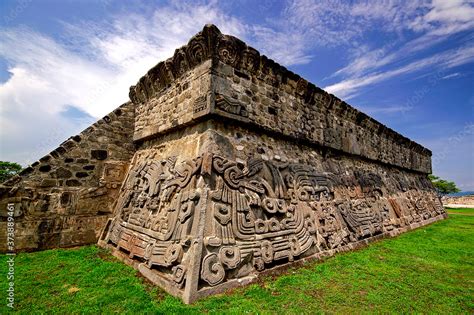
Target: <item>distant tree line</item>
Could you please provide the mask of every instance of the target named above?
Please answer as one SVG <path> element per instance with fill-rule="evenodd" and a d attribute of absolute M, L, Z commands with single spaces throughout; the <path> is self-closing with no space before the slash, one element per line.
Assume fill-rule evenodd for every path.
<path fill-rule="evenodd" d="M 461 191 L 456 185 L 454 182 L 445 180 L 438 177 L 434 175 L 430 174 L 428 177 L 432 183 L 438 194 L 439 195 L 444 195 L 452 193 L 460 192 Z"/>
<path fill-rule="evenodd" d="M 22 170 L 22 166 L 17 163 L 4 161 L 0 161 L 0 183 L 3 182 L 17 174 Z"/>

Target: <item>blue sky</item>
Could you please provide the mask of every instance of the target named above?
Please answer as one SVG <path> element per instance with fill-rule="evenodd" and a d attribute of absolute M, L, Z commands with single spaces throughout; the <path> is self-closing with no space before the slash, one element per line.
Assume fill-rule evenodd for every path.
<path fill-rule="evenodd" d="M 77 133 L 128 99 L 128 89 L 151 67 L 170 56 L 206 23 L 214 23 L 225 33 L 235 35 L 271 58 L 399 132 L 432 150 L 434 173 L 446 179 L 453 180 L 464 190 L 474 190 L 474 1 L 453 0 L 433 1 L 328 1 L 324 0 L 280 1 L 148 1 L 76 0 L 4 1 L 0 5 L 0 160 L 16 161 L 24 165 L 35 161 L 70 136 Z"/>

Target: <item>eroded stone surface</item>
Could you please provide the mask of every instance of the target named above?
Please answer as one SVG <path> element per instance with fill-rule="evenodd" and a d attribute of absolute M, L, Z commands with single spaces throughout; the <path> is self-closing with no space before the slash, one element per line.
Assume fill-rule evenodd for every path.
<path fill-rule="evenodd" d="M 105 226 L 98 245 L 112 249 L 113 254 L 134 267 L 150 280 L 188 303 L 205 296 L 254 281 L 262 273 L 310 259 L 323 257 L 362 246 L 373 240 L 393 235 L 445 218 L 446 214 L 426 175 L 431 172 L 431 152 L 381 124 L 270 60 L 236 38 L 222 34 L 213 25 L 207 26 L 169 59 L 152 68 L 130 91 L 131 101 L 108 116 L 91 130 L 71 139 L 3 188 L 2 203 L 13 202 L 20 205 L 15 211 L 19 224 L 19 237 L 33 237 L 36 248 L 64 246 L 95 241 L 99 228 Z M 128 120 L 113 126 L 124 128 L 122 133 L 111 127 L 118 112 Z"/>
<path fill-rule="evenodd" d="M 33 250 L 89 244 L 96 242 L 100 233 L 113 210 L 113 206 L 134 151 L 132 139 L 134 120 L 134 108 L 132 103 L 128 102 L 117 109 L 79 134 L 68 139 L 55 150 L 32 165 L 29 171 L 11 179 L 0 186 L 0 251 L 7 251 L 7 203 L 14 203 L 22 214 L 15 217 L 15 250 Z M 98 138 L 107 139 L 99 143 Z"/>
<path fill-rule="evenodd" d="M 346 250 L 378 237 L 396 235 L 402 231 L 443 218 L 445 213 L 425 174 L 406 172 L 392 166 L 384 166 L 336 153 L 332 155 L 309 146 L 296 146 L 290 142 L 222 123 L 210 123 L 204 131 L 197 126 L 188 130 L 200 145 L 189 149 L 197 153 L 195 158 L 169 155 L 173 151 L 153 149 L 158 143 L 148 142 L 147 149 L 137 152 L 136 161 L 125 184 L 116 211 L 120 214 L 110 223 L 101 245 L 115 249 L 115 254 L 141 264 L 145 274 L 151 279 L 159 276 L 165 283 L 160 284 L 187 302 L 240 284 L 241 279 L 248 280 L 263 271 L 309 257 L 332 255 L 337 251 Z"/>

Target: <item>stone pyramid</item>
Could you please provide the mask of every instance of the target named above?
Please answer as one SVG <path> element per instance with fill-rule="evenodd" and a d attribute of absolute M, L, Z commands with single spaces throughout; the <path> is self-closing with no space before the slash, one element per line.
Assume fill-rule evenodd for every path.
<path fill-rule="evenodd" d="M 445 217 L 445 212 L 425 175 L 430 172 L 430 151 L 403 137 L 267 58 L 235 37 L 224 35 L 214 26 L 209 25 L 191 39 L 187 45 L 176 50 L 174 56 L 151 69 L 130 91 L 130 98 L 136 107 L 134 140 L 138 146 L 116 204 L 115 217 L 109 221 L 99 244 L 113 250 L 114 254 L 136 268 L 149 279 L 189 303 L 197 299 L 254 281 L 264 271 L 278 269 L 309 258 L 317 258 L 352 249 L 375 239 L 396 234 Z"/>
<path fill-rule="evenodd" d="M 154 283 L 188 303 L 200 298 L 253 282 L 262 274 L 360 247 L 374 240 L 395 235 L 447 217 L 427 176 L 431 171 L 431 151 L 404 137 L 264 56 L 235 37 L 224 35 L 213 25 L 207 25 L 186 44 L 176 50 L 173 57 L 156 65 L 130 89 L 130 100 L 79 134 L 67 140 L 56 149 L 1 186 L 0 191 L 2 251 L 12 251 L 8 243 L 7 216 L 16 218 L 16 250 L 33 250 L 89 244 L 97 241 L 100 246 L 111 249 L 114 255 L 135 268 Z"/>

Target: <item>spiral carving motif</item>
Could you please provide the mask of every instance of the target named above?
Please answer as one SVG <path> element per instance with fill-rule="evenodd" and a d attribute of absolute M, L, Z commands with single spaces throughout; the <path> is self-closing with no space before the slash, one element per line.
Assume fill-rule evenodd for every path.
<path fill-rule="evenodd" d="M 194 66 L 201 63 L 203 61 L 208 57 L 208 49 L 205 40 L 206 39 L 202 36 L 195 36 L 189 43 L 187 49 L 187 54 L 189 59 L 190 65 Z"/>
<path fill-rule="evenodd" d="M 214 253 L 210 253 L 202 260 L 201 278 L 209 284 L 209 285 L 214 286 L 218 284 L 224 280 L 225 275 L 225 271 L 223 266 L 219 259 L 218 255 Z"/>
<path fill-rule="evenodd" d="M 218 46 L 218 54 L 220 59 L 225 63 L 233 66 L 237 65 L 237 64 L 239 60 L 239 53 L 235 43 L 233 39 L 232 39 L 225 36 L 220 39 Z"/>
<path fill-rule="evenodd" d="M 243 52 L 243 56 L 242 67 L 248 70 L 248 71 L 252 71 L 257 70 L 260 64 L 260 57 L 259 52 L 249 47 Z"/>
<path fill-rule="evenodd" d="M 220 259 L 224 265 L 230 269 L 233 269 L 237 267 L 241 259 L 240 249 L 238 247 L 232 246 L 222 246 L 219 251 L 219 255 Z"/>

